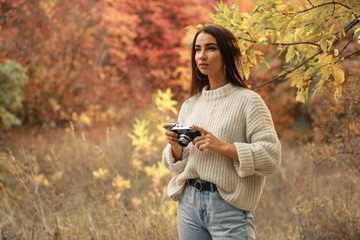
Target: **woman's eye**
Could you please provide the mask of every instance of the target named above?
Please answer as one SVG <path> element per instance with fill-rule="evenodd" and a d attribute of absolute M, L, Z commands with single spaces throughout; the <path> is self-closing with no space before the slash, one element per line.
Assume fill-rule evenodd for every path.
<path fill-rule="evenodd" d="M 207 51 L 214 51 L 218 49 L 215 47 L 208 47 L 204 49 Z M 195 52 L 200 52 L 203 50 L 200 48 L 195 48 Z"/>

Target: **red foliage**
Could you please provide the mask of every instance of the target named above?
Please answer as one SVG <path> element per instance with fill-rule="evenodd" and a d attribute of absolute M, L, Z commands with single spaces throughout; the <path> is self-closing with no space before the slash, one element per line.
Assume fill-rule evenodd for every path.
<path fill-rule="evenodd" d="M 143 105 L 149 101 L 155 89 L 169 87 L 174 79 L 173 73 L 178 67 L 187 65 L 188 61 L 181 59 L 180 52 L 184 47 L 182 40 L 186 32 L 185 27 L 206 21 L 211 8 L 215 1 L 205 1 L 175 0 L 164 2 L 159 0 L 149 1 L 118 1 L 106 0 L 72 1 L 68 0 L 53 2 L 25 0 L 21 1 L 1 1 L 0 29 L 2 42 L 0 60 L 11 59 L 27 67 L 30 80 L 26 87 L 26 99 L 23 117 L 29 125 L 42 123 L 56 125 L 76 118 L 76 114 L 84 113 L 93 120 L 102 120 L 112 118 L 119 120 L 131 110 L 127 105 Z M 177 84 L 177 90 L 182 89 L 181 85 Z"/>
<path fill-rule="evenodd" d="M 82 113 L 92 121 L 102 121 L 106 120 L 117 121 L 124 119 L 135 107 L 147 105 L 156 89 L 170 87 L 180 101 L 186 96 L 190 82 L 190 50 L 183 48 L 190 43 L 193 35 L 191 30 L 185 30 L 186 26 L 204 23 L 211 19 L 207 17 L 215 4 L 215 0 L 211 1 L 170 0 L 165 2 L 160 0 L 146 1 L 126 1 L 103 0 L 74 1 L 68 0 L 54 2 L 25 0 L 19 1 L 1 1 L 0 36 L 1 40 L 0 61 L 11 59 L 27 67 L 30 80 L 26 87 L 26 99 L 23 117 L 27 124 L 50 124 L 54 126 L 71 120 L 76 121 Z M 273 116 L 280 135 L 305 113 L 304 107 L 296 103 L 287 83 L 256 89 L 262 95 L 272 111 L 277 114 Z M 266 70 L 253 72 L 251 86 L 263 82 L 276 75 L 281 63 L 273 61 L 270 73 Z M 252 11 L 251 0 L 240 1 L 240 8 L 244 11 Z M 276 53 L 267 52 L 270 58 L 276 59 Z M 234 4 L 236 0 L 227 0 L 228 5 Z"/>

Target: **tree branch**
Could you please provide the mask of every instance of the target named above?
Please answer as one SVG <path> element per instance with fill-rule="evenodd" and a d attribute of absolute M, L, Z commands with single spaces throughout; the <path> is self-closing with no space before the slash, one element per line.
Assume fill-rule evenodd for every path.
<path fill-rule="evenodd" d="M 356 152 L 348 151 L 344 151 L 342 152 L 338 152 L 330 155 L 322 159 L 317 162 L 312 163 L 314 164 L 314 169 L 318 167 L 320 165 L 325 161 L 328 160 L 333 157 L 338 155 L 349 154 L 357 155 L 357 153 Z"/>
<path fill-rule="evenodd" d="M 326 3 L 315 6 L 311 5 L 314 7 L 306 9 L 298 12 L 296 13 L 303 13 L 314 9 L 328 5 L 336 5 L 336 4 L 344 7 L 350 10 L 351 10 L 351 8 L 344 4 L 336 2 L 329 2 L 331 3 Z"/>
<path fill-rule="evenodd" d="M 297 45 L 304 44 L 313 45 L 319 47 L 320 47 L 320 45 L 315 43 L 309 42 L 297 42 L 293 43 L 267 43 L 270 45 L 288 45 L 286 46 L 293 45 Z"/>
<path fill-rule="evenodd" d="M 335 7 L 336 5 L 334 3 L 333 7 L 333 11 L 331 16 L 334 16 L 336 8 L 335 10 Z"/>
<path fill-rule="evenodd" d="M 353 38 L 351 38 L 341 51 L 340 50 L 339 55 L 346 49 L 351 42 L 352 42 Z"/>
<path fill-rule="evenodd" d="M 344 28 L 345 34 L 349 31 L 360 22 L 357 18 L 355 19 L 351 22 Z M 339 55 L 345 50 L 353 39 L 352 37 L 349 42 L 346 45 L 341 51 L 340 53 L 339 51 Z M 342 39 L 338 37 L 337 38 L 333 43 L 333 47 L 334 46 Z M 339 31 L 335 33 L 334 36 L 338 35 L 340 31 Z"/>
<path fill-rule="evenodd" d="M 291 70 L 286 72 L 283 74 L 269 81 L 254 87 L 254 88 L 251 89 L 256 89 L 262 87 L 271 83 L 274 82 L 278 81 L 284 78 L 289 74 L 293 72 L 301 67 L 310 61 L 318 55 L 322 53 L 322 51 L 319 52 L 315 54 L 311 57 L 302 63 L 298 66 Z"/>
<path fill-rule="evenodd" d="M 344 60 L 353 56 L 358 55 L 360 54 L 360 50 L 357 51 L 345 57 L 344 56 Z"/>
<path fill-rule="evenodd" d="M 351 22 L 344 28 L 346 34 L 349 30 L 350 30 L 357 24 L 360 22 L 360 20 L 358 20 L 357 18 L 355 19 Z"/>
<path fill-rule="evenodd" d="M 245 33 L 250 37 L 252 41 L 256 42 L 256 40 L 252 37 L 248 31 Z"/>
<path fill-rule="evenodd" d="M 254 87 L 252 89 L 256 89 L 277 81 L 282 80 L 288 75 L 303 66 L 307 63 L 313 59 L 318 55 L 322 53 L 322 51 L 320 51 L 296 67 L 289 71 L 288 71 L 281 75 L 269 81 Z M 297 12 L 298 13 L 304 13 L 311 10 L 321 7 L 329 5 L 333 5 L 334 6 L 339 5 L 346 8 L 350 10 L 352 10 L 350 7 L 342 3 L 333 1 L 333 2 L 326 3 L 315 6 L 314 6 L 310 0 L 308 0 L 309 4 L 313 7 Z M 269 45 L 278 46 L 282 45 L 287 46 L 304 44 L 311 45 L 318 47 L 320 47 L 320 45 L 315 43 L 309 42 L 298 42 L 296 43 L 266 43 Z M 346 33 L 351 30 L 354 26 L 360 22 L 357 18 L 357 15 L 356 15 L 354 11 L 352 14 L 356 17 L 356 19 L 355 19 L 346 25 L 344 29 L 345 33 Z M 347 56 L 342 60 L 344 60 L 353 56 L 356 55 L 360 54 L 360 50 L 357 51 Z M 351 43 L 352 39 L 351 39 L 340 52 L 339 55 L 344 52 L 344 51 L 348 46 Z M 259 43 L 258 42 L 254 40 L 244 39 L 243 40 L 255 43 Z M 335 45 L 339 40 L 339 38 L 338 38 L 334 41 L 333 45 Z M 339 32 L 339 31 L 334 35 L 336 36 Z"/>
<path fill-rule="evenodd" d="M 344 30 L 345 34 L 350 30 L 357 24 L 360 22 L 357 18 L 355 19 L 349 23 L 349 24 L 345 26 Z M 337 31 L 334 35 L 336 36 L 337 35 L 341 32 L 339 31 Z M 333 43 L 335 44 L 338 40 L 339 38 Z"/>
<path fill-rule="evenodd" d="M 320 47 L 320 45 L 312 42 L 296 42 L 292 43 L 266 43 L 269 45 L 278 46 L 283 45 L 287 46 L 294 45 L 298 45 L 302 44 L 313 45 L 319 47 Z M 249 42 L 254 43 L 259 43 L 255 40 L 247 39 L 239 37 L 238 38 L 238 39 Z"/>
<path fill-rule="evenodd" d="M 248 42 L 257 43 L 255 40 L 246 39 L 244 38 L 238 37 L 239 40 L 248 41 Z"/>
<path fill-rule="evenodd" d="M 310 0 L 307 0 L 312 7 L 314 7 L 314 6 Z"/>

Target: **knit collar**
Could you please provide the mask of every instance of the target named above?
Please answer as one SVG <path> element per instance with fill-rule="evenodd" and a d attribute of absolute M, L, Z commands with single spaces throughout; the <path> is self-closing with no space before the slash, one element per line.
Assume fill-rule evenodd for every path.
<path fill-rule="evenodd" d="M 230 83 L 227 84 L 219 88 L 213 90 L 209 90 L 210 85 L 205 86 L 202 91 L 201 96 L 203 98 L 206 100 L 214 100 L 220 98 L 226 97 L 236 89 L 236 86 Z"/>

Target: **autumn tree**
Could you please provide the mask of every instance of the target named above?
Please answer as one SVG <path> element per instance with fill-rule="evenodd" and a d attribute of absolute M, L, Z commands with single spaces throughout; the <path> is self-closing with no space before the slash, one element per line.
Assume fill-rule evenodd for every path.
<path fill-rule="evenodd" d="M 270 67 L 268 57 L 263 53 L 275 47 L 278 60 L 278 65 L 282 68 L 273 79 L 268 79 L 263 82 L 249 81 L 254 89 L 259 91 L 266 86 L 273 85 L 273 91 L 284 86 L 296 87 L 295 98 L 298 102 L 305 103 L 310 124 L 316 130 L 311 136 L 320 143 L 331 144 L 320 150 L 314 158 L 315 166 L 331 160 L 332 164 L 341 163 L 350 171 L 359 169 L 360 164 L 359 159 L 360 134 L 358 125 L 359 117 L 357 106 L 359 102 L 358 93 L 358 87 L 359 83 L 358 72 L 360 48 L 360 1 L 347 0 L 341 1 L 325 1 L 321 0 L 303 1 L 264 0 L 254 2 L 255 8 L 250 14 L 240 12 L 236 5 L 229 7 L 221 2 L 217 6 L 216 13 L 211 15 L 214 22 L 230 29 L 237 35 L 243 54 L 246 78 L 249 79 L 251 67 L 259 68 L 261 64 Z M 276 95 L 283 101 L 282 95 Z M 286 102 L 280 106 L 286 108 Z"/>
<path fill-rule="evenodd" d="M 158 87 L 165 88 L 171 85 L 179 93 L 183 88 L 181 81 L 181 68 L 187 66 L 189 60 L 181 56 L 181 50 L 186 46 L 182 41 L 186 33 L 185 27 L 200 21 L 206 21 L 208 13 L 211 9 L 213 3 L 205 0 L 195 2 L 186 0 L 164 2 L 159 0 L 147 2 L 141 1 L 114 1 L 110 0 L 68 1 L 21 0 L 13 1 L 1 1 L 0 35 L 1 41 L 0 61 L 12 60 L 27 68 L 28 82 L 24 87 L 24 111 L 18 117 L 22 119 L 29 125 L 59 126 L 70 121 L 89 126 L 94 122 L 114 121 L 118 122 L 125 119 L 132 114 L 133 109 L 147 104 Z"/>
<path fill-rule="evenodd" d="M 125 101 L 134 97 L 137 102 L 142 105 L 148 102 L 152 95 L 159 87 L 164 89 L 172 85 L 175 94 L 188 89 L 183 89 L 181 83 L 177 81 L 179 76 L 174 73 L 189 63 L 189 59 L 181 57 L 181 51 L 187 45 L 182 41 L 186 33 L 185 27 L 198 22 L 208 20 L 207 16 L 212 7 L 215 2 L 202 0 L 195 2 L 187 0 L 172 0 L 164 2 L 159 0 L 152 1 L 124 1 L 108 3 L 104 11 L 104 23 L 106 27 L 106 41 L 110 49 L 109 54 L 109 65 L 116 67 L 116 71 L 108 74 L 112 77 L 121 77 L 127 84 L 122 86 L 121 94 L 125 97 Z M 122 36 L 120 40 L 118 39 L 120 32 Z M 124 9 L 128 9 L 124 15 Z"/>
<path fill-rule="evenodd" d="M 92 88 L 99 84 L 94 76 L 97 76 L 97 68 L 92 63 L 98 49 L 91 36 L 91 30 L 97 22 L 99 17 L 96 10 L 100 6 L 94 1 L 81 2 L 65 1 L 27 1 L 3 1 L 1 9 L 3 17 L 1 23 L 1 35 L 4 43 L 1 47 L 2 59 L 11 59 L 27 67 L 28 82 L 24 87 L 25 94 L 23 118 L 27 124 L 44 124 L 53 126 L 72 119 L 74 113 L 83 113 L 90 99 L 97 99 L 96 91 Z M 90 14 L 92 10 L 94 14 Z M 88 88 L 85 86 L 93 86 Z"/>
<path fill-rule="evenodd" d="M 357 41 L 360 35 L 359 15 L 360 11 L 359 1 L 344 1 L 340 2 L 330 1 L 284 1 L 280 0 L 274 1 L 265 0 L 254 3 L 256 7 L 251 14 L 240 13 L 238 8 L 230 9 L 220 2 L 217 14 L 211 15 L 215 22 L 233 30 L 238 36 L 240 45 L 244 52 L 244 59 L 246 64 L 245 71 L 247 78 L 249 74 L 249 68 L 265 62 L 263 54 L 258 48 L 264 45 L 276 46 L 280 53 L 285 53 L 285 60 L 282 72 L 275 78 L 265 83 L 277 82 L 289 79 L 293 82 L 290 84 L 298 89 L 296 99 L 301 102 L 305 102 L 313 95 L 320 91 L 330 76 L 334 79 L 332 86 L 326 85 L 334 88 L 334 97 L 337 102 L 341 95 L 341 85 L 344 81 L 344 72 L 340 66 L 349 58 L 357 56 L 360 52 Z M 348 39 L 345 45 L 341 40 Z M 252 87 L 257 89 L 261 85 Z"/>

